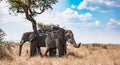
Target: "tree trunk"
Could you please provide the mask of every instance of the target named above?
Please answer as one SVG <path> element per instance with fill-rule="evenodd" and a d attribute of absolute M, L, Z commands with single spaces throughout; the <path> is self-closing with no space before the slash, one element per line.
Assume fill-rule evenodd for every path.
<path fill-rule="evenodd" d="M 34 52 L 33 55 L 30 56 L 34 56 L 36 54 L 37 50 L 38 38 L 39 35 L 37 29 L 36 22 L 33 17 L 33 16 L 29 14 L 31 14 L 29 10 L 29 8 L 26 4 L 23 8 L 24 8 L 26 19 L 29 20 L 32 24 L 33 31 L 34 33 L 34 38 L 36 38 L 32 41 L 36 42 L 34 44 L 31 42 L 32 47 L 31 45 L 30 50 L 31 48 L 30 52 L 31 50 L 30 54 L 32 54 L 32 52 Z M 33 45 L 34 45 L 34 46 L 33 47 Z M 33 50 L 35 51 L 32 51 Z"/>
<path fill-rule="evenodd" d="M 32 16 L 30 12 L 29 14 L 30 10 L 29 12 L 29 8 L 26 4 L 23 8 L 24 8 L 26 19 L 30 21 L 32 24 L 32 26 L 35 38 L 36 37 L 38 37 L 37 26 L 36 27 L 36 22 Z"/>
<path fill-rule="evenodd" d="M 35 37 L 39 37 L 37 36 L 39 35 L 37 30 L 36 21 L 34 20 L 32 21 L 31 21 L 34 34 Z"/>

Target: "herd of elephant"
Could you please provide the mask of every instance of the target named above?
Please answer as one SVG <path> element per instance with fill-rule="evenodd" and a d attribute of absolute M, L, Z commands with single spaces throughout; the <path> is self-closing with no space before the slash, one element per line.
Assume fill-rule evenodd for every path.
<path fill-rule="evenodd" d="M 58 51 L 58 56 L 60 57 L 64 56 L 67 52 L 66 47 L 67 49 L 67 42 L 72 44 L 74 46 L 72 47 L 79 48 L 81 43 L 77 44 L 76 43 L 74 39 L 74 36 L 72 31 L 70 30 L 66 30 L 62 28 L 58 27 L 54 27 L 48 30 L 38 30 L 39 36 L 36 38 L 33 32 L 25 32 L 22 36 L 20 43 L 19 50 L 19 56 L 21 56 L 22 47 L 25 42 L 30 42 L 30 57 L 31 57 L 38 53 L 41 57 L 43 56 L 41 52 L 40 46 L 41 47 L 45 47 L 46 49 L 44 55 L 44 56 L 49 56 L 46 54 L 48 54 L 49 51 L 49 55 L 50 56 L 55 56 L 56 54 L 56 48 Z"/>

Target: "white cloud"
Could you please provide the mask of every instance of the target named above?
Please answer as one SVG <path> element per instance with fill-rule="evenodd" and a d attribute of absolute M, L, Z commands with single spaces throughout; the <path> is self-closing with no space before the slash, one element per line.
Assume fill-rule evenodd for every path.
<path fill-rule="evenodd" d="M 90 12 L 82 14 L 78 14 L 78 12 L 71 9 L 72 8 L 67 8 L 66 10 L 62 12 L 62 17 L 64 17 L 66 19 L 78 18 L 80 21 L 88 21 L 92 19 L 92 14 L 88 13 Z"/>
<path fill-rule="evenodd" d="M 19 22 L 28 21 L 24 19 L 25 18 L 21 16 L 23 15 L 14 16 L 14 15 L 7 14 L 3 14 L 0 19 L 0 23 L 3 24 L 9 23 L 12 22 L 17 22 L 15 23 Z"/>
<path fill-rule="evenodd" d="M 71 8 L 75 9 L 73 8 L 76 8 L 76 6 L 72 4 L 71 7 Z"/>
<path fill-rule="evenodd" d="M 111 18 L 107 24 L 106 29 L 107 30 L 115 29 L 119 29 L 120 27 L 120 20 L 116 20 L 113 18 Z"/>
<path fill-rule="evenodd" d="M 74 18 L 78 16 L 78 12 L 71 9 L 72 8 L 68 8 L 64 11 L 63 11 L 61 15 L 66 18 L 68 19 L 69 18 Z"/>
<path fill-rule="evenodd" d="M 118 0 L 113 0 L 115 1 L 110 0 L 109 2 L 109 0 L 104 2 L 107 6 L 114 7 L 120 7 L 120 1 Z"/>
<path fill-rule="evenodd" d="M 100 25 L 100 21 L 98 19 L 96 22 L 95 20 L 95 25 L 98 26 Z"/>
<path fill-rule="evenodd" d="M 82 14 L 78 15 L 79 19 L 82 21 L 88 21 L 92 19 L 92 14 L 88 13 L 84 13 L 86 14 Z"/>
<path fill-rule="evenodd" d="M 4 1 L 3 1 L 1 2 L 0 3 L 0 13 L 7 14 L 9 13 L 9 9 L 8 11 L 9 8 L 6 6 L 9 4 Z"/>
<path fill-rule="evenodd" d="M 78 9 L 83 9 L 87 7 L 87 0 L 83 0 L 78 7 Z"/>
<path fill-rule="evenodd" d="M 111 0 L 83 0 L 79 5 L 77 8 L 80 9 L 88 9 L 93 11 L 98 10 L 96 11 L 106 12 L 104 11 L 109 11 L 115 7 L 120 7 L 119 3 L 120 5 L 120 1 L 118 0 L 113 0 L 115 1 Z"/>
<path fill-rule="evenodd" d="M 96 20 L 98 21 L 92 22 L 83 22 L 83 24 L 84 26 L 89 28 L 90 27 L 99 27 L 100 25 L 100 21 Z"/>

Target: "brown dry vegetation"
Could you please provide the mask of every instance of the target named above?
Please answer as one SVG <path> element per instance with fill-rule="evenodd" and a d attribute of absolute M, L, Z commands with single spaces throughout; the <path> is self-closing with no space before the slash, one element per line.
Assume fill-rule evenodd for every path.
<path fill-rule="evenodd" d="M 29 53 L 28 55 L 26 51 L 28 50 L 29 52 L 29 44 L 27 44 L 23 45 L 23 49 L 21 57 L 18 56 L 18 52 L 19 48 L 18 44 L 11 44 L 8 46 L 11 46 L 7 49 L 6 47 L 4 50 L 5 53 L 11 58 L 13 59 L 0 59 L 0 65 L 120 65 L 120 46 L 118 45 L 88 45 L 82 44 L 80 48 L 73 48 L 72 46 L 68 45 L 67 50 L 67 52 L 68 50 L 67 55 L 63 56 L 65 57 L 59 58 L 58 56 L 54 57 L 41 57 L 38 55 L 34 56 L 36 57 L 29 58 Z M 44 53 L 45 49 L 46 48 L 42 48 L 42 52 Z"/>

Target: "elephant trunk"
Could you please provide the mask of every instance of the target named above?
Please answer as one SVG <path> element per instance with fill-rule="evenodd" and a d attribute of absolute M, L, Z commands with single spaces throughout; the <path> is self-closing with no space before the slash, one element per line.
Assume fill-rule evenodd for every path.
<path fill-rule="evenodd" d="M 19 50 L 19 56 L 21 56 L 22 47 L 24 43 L 23 44 L 23 40 L 20 41 Z"/>
<path fill-rule="evenodd" d="M 77 44 L 72 45 L 76 48 L 79 48 L 81 44 L 80 42 L 77 46 Z"/>
<path fill-rule="evenodd" d="M 76 43 L 76 42 L 73 37 L 71 40 L 73 47 L 78 48 L 80 47 L 81 43 L 77 44 Z"/>
<path fill-rule="evenodd" d="M 19 56 L 21 56 L 21 52 L 22 48 L 21 50 L 21 44 L 19 47 Z"/>

